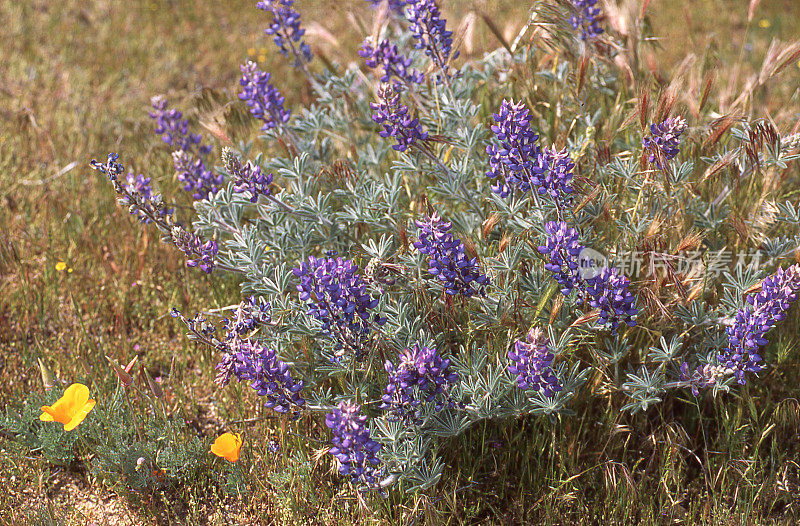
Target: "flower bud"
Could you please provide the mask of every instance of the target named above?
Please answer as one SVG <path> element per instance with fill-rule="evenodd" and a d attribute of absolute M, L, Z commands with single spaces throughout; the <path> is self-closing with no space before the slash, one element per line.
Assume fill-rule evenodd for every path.
<path fill-rule="evenodd" d="M 121 383 L 125 386 L 129 386 L 133 383 L 133 379 L 129 373 L 123 368 L 113 359 L 106 355 L 106 359 L 107 359 L 117 375 Z M 135 357 L 130 364 L 131 368 L 136 359 Z"/>

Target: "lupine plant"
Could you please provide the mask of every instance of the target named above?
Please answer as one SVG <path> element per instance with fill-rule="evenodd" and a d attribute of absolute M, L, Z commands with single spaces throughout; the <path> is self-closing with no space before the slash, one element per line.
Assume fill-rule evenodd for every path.
<path fill-rule="evenodd" d="M 599 18 L 601 14 L 601 10 L 598 5 L 598 0 L 572 0 L 574 12 L 568 20 L 574 29 L 580 31 L 580 38 L 583 40 L 591 40 L 604 32 L 600 25 Z"/>
<path fill-rule="evenodd" d="M 769 365 L 764 353 L 767 332 L 785 318 L 800 289 L 800 266 L 782 267 L 785 258 L 800 242 L 800 211 L 790 202 L 778 204 L 758 250 L 770 264 L 714 271 L 716 253 L 749 248 L 724 233 L 728 197 L 742 181 L 795 160 L 797 144 L 763 123 L 742 122 L 722 150 L 698 139 L 710 126 L 702 115 L 690 125 L 672 99 L 662 99 L 658 115 L 651 117 L 644 101 L 625 103 L 639 115 L 640 128 L 620 110 L 604 122 L 603 110 L 636 91 L 613 60 L 563 61 L 541 73 L 536 92 L 520 92 L 510 79 L 536 62 L 536 46 L 509 46 L 459 66 L 451 32 L 435 0 L 394 1 L 387 4 L 398 16 L 383 23 L 407 33 L 406 39 L 366 41 L 359 53 L 367 62 L 310 71 L 311 53 L 292 0 L 258 2 L 257 7 L 271 15 L 266 31 L 289 61 L 306 72 L 318 99 L 306 108 L 285 108 L 280 85 L 251 63 L 241 66 L 240 97 L 265 135 L 260 143 L 225 148 L 219 168 L 204 165 L 208 151 L 178 112 L 153 99 L 157 133 L 174 149 L 181 180 L 195 192 L 193 228 L 177 225 L 148 185 L 123 185 L 116 153 L 92 166 L 105 173 L 126 207 L 161 230 L 186 256 L 186 264 L 212 274 L 232 273 L 246 298 L 223 323 L 224 336 L 202 314 L 190 319 L 174 310 L 192 337 L 219 353 L 216 383 L 224 388 L 232 377 L 249 384 L 269 410 L 292 416 L 309 415 L 324 421 L 337 470 L 362 490 L 385 490 L 395 483 L 422 490 L 438 482 L 444 468 L 436 452 L 477 422 L 518 417 L 564 419 L 590 373 L 614 379 L 610 388 L 624 395 L 628 411 L 646 410 L 670 392 L 718 393 L 757 378 Z M 613 46 L 588 49 L 587 42 L 607 33 L 596 0 L 538 6 L 531 16 L 546 19 L 566 58 L 588 53 L 613 53 Z M 691 245 L 689 231 L 700 231 L 706 250 L 691 269 L 674 264 Z M 654 241 L 653 229 L 661 225 L 682 233 L 680 242 Z M 698 172 L 704 182 L 730 177 L 724 191 L 690 182 Z M 637 252 L 639 265 L 624 264 L 623 253 Z M 335 170 L 347 177 L 321 177 Z M 688 153 L 705 147 L 703 158 Z"/>

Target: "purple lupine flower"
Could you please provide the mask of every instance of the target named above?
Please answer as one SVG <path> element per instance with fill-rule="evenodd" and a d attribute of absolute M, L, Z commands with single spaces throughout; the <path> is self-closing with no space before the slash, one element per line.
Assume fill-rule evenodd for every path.
<path fill-rule="evenodd" d="M 242 91 L 238 96 L 250 109 L 251 114 L 264 123 L 260 130 L 266 131 L 289 121 L 291 112 L 284 108 L 285 99 L 270 81 L 271 74 L 260 70 L 255 62 L 249 61 L 239 67 L 243 75 L 239 82 L 242 87 Z"/>
<path fill-rule="evenodd" d="M 281 443 L 273 439 L 270 439 L 268 443 L 268 448 L 269 452 L 274 453 L 280 453 L 281 449 Z"/>
<path fill-rule="evenodd" d="M 621 321 L 632 327 L 636 325 L 636 321 L 631 318 L 639 312 L 634 306 L 635 298 L 628 289 L 630 283 L 629 279 L 621 274 L 619 269 L 606 267 L 598 275 L 585 279 L 585 290 L 589 305 L 593 308 L 599 309 L 599 316 L 598 321 L 603 325 L 611 325 L 611 333 L 615 335 Z"/>
<path fill-rule="evenodd" d="M 112 152 L 108 154 L 106 163 L 102 163 L 94 159 L 90 163 L 91 167 L 96 170 L 97 170 L 106 175 L 107 179 L 113 183 L 117 183 L 121 184 L 118 177 L 124 172 L 124 167 L 121 163 L 117 162 L 119 158 L 119 154 Z"/>
<path fill-rule="evenodd" d="M 273 40 L 282 55 L 288 57 L 290 52 L 295 60 L 294 67 L 300 67 L 312 60 L 312 54 L 310 48 L 302 39 L 306 29 L 300 28 L 300 14 L 293 9 L 294 0 L 265 0 L 257 2 L 256 7 L 272 14 L 272 21 L 264 33 L 273 36 Z"/>
<path fill-rule="evenodd" d="M 233 317 L 225 319 L 223 323 L 226 331 L 225 341 L 230 341 L 250 333 L 260 326 L 271 322 L 272 319 L 270 314 L 271 304 L 256 296 L 249 296 L 238 305 L 236 309 Z"/>
<path fill-rule="evenodd" d="M 293 378 L 289 366 L 281 360 L 273 349 L 266 348 L 261 342 L 250 339 L 242 339 L 238 337 L 247 331 L 237 324 L 225 323 L 228 330 L 223 342 L 215 337 L 216 327 L 199 314 L 190 320 L 182 315 L 178 309 L 174 308 L 170 311 L 172 316 L 181 320 L 190 331 L 192 339 L 201 341 L 222 352 L 222 359 L 216 366 L 217 374 L 214 382 L 221 388 L 225 387 L 233 376 L 240 381 L 248 381 L 257 394 L 266 398 L 265 406 L 281 413 L 286 413 L 294 406 L 301 409 L 305 404 L 305 400 L 299 394 L 304 386 L 303 381 Z M 261 322 L 264 318 L 264 303 L 251 297 L 240 304 L 237 310 L 237 320 L 248 325 L 242 318 L 249 316 Z"/>
<path fill-rule="evenodd" d="M 649 162 L 654 163 L 661 169 L 663 169 L 663 163 L 672 159 L 679 153 L 680 137 L 687 128 L 686 120 L 679 116 L 665 119 L 661 124 L 650 124 L 651 137 L 647 137 L 643 138 L 643 147 L 650 152 L 649 158 Z"/>
<path fill-rule="evenodd" d="M 381 87 L 379 91 L 379 103 L 370 103 L 370 108 L 376 112 L 372 117 L 373 121 L 382 125 L 384 129 L 378 133 L 382 138 L 393 137 L 397 140 L 397 144 L 391 147 L 398 151 L 404 151 L 418 140 L 426 140 L 429 133 L 423 131 L 417 118 L 411 118 L 408 114 L 408 107 L 400 103 L 400 94 L 390 83 Z"/>
<path fill-rule="evenodd" d="M 266 401 L 265 406 L 280 413 L 287 413 L 292 406 L 301 407 L 305 406 L 305 400 L 299 395 L 304 385 L 303 381 L 294 379 L 289 366 L 281 360 L 273 349 L 269 349 L 259 342 L 247 339 L 234 341 L 229 352 L 224 353 L 222 361 L 215 367 L 218 371 L 216 382 L 222 387 L 226 384 L 230 377 L 234 376 L 240 381 L 248 381 L 259 396 L 265 397 Z"/>
<path fill-rule="evenodd" d="M 766 333 L 785 317 L 791 303 L 797 300 L 800 289 L 800 264 L 795 264 L 785 270 L 781 269 L 764 280 L 758 293 L 745 298 L 746 304 L 736 312 L 733 324 L 726 328 L 729 344 L 718 357 L 721 363 L 731 370 L 740 384 L 746 384 L 745 375 L 748 372 L 758 373 L 764 369 L 759 349 L 767 344 Z"/>
<path fill-rule="evenodd" d="M 404 8 L 409 2 L 409 0 L 388 0 L 388 5 L 391 10 L 397 14 L 402 15 Z M 365 0 L 371 4 L 371 7 L 375 8 L 381 5 L 385 0 Z"/>
<path fill-rule="evenodd" d="M 202 145 L 202 135 L 188 133 L 188 120 L 182 118 L 182 113 L 174 109 L 169 109 L 166 99 L 161 96 L 156 96 L 151 99 L 153 111 L 148 115 L 157 122 L 155 132 L 161 135 L 163 141 L 174 148 L 173 153 L 173 162 L 180 181 L 184 183 L 183 189 L 192 192 L 193 198 L 198 200 L 207 198 L 221 187 L 224 177 L 206 168 L 206 158 L 212 149 L 210 145 Z"/>
<path fill-rule="evenodd" d="M 568 227 L 567 223 L 552 221 L 545 224 L 545 232 L 547 236 L 544 246 L 537 247 L 540 253 L 549 255 L 549 261 L 545 264 L 545 268 L 554 274 L 554 277 L 561 287 L 561 293 L 567 296 L 581 283 L 579 271 L 579 255 L 585 247 L 579 243 L 579 235 L 576 229 Z"/>
<path fill-rule="evenodd" d="M 224 343 L 215 338 L 217 328 L 213 323 L 209 323 L 206 317 L 199 313 L 192 318 L 186 318 L 177 308 L 173 307 L 170 311 L 170 315 L 181 320 L 195 337 L 201 341 L 219 350 L 226 351 L 227 349 Z"/>
<path fill-rule="evenodd" d="M 420 232 L 418 241 L 413 243 L 419 252 L 428 256 L 429 267 L 428 272 L 436 277 L 441 281 L 446 293 L 450 295 L 460 294 L 467 298 L 475 294 L 485 296 L 485 290 L 490 282 L 489 278 L 480 272 L 477 257 L 471 259 L 466 256 L 464 243 L 450 233 L 451 223 L 442 221 L 437 213 L 426 217 L 424 221 L 414 221 Z"/>
<path fill-rule="evenodd" d="M 691 371 L 688 362 L 683 362 L 680 367 L 680 373 L 679 380 L 689 385 L 694 396 L 699 396 L 701 389 L 713 386 L 722 378 L 733 371 L 724 366 L 709 364 L 701 366 L 697 366 L 695 370 Z"/>
<path fill-rule="evenodd" d="M 184 183 L 183 189 L 186 191 L 191 191 L 193 198 L 197 200 L 206 199 L 218 191 L 224 181 L 223 174 L 214 174 L 213 170 L 209 170 L 206 166 L 203 158 L 195 156 L 184 150 L 177 150 L 172 153 L 173 163 L 177 173 L 178 180 Z"/>
<path fill-rule="evenodd" d="M 393 418 L 414 421 L 419 421 L 421 414 L 418 406 L 423 402 L 433 402 L 439 395 L 443 395 L 446 401 L 438 401 L 436 405 L 437 411 L 447 404 L 453 406 L 448 394 L 449 386 L 458 381 L 458 374 L 450 370 L 450 360 L 442 358 L 435 348 L 421 347 L 416 343 L 412 349 L 406 349 L 400 353 L 397 367 L 390 361 L 386 360 L 385 369 L 389 375 L 388 383 L 382 396 L 381 409 L 393 412 Z"/>
<path fill-rule="evenodd" d="M 377 486 L 381 471 L 378 467 L 380 463 L 378 456 L 382 445 L 370 438 L 370 431 L 367 425 L 367 417 L 361 414 L 359 406 L 349 402 L 343 401 L 331 412 L 326 415 L 325 423 L 333 432 L 333 446 L 328 452 L 340 462 L 339 472 L 341 475 L 350 476 L 353 480 L 371 487 Z"/>
<path fill-rule="evenodd" d="M 130 192 L 136 192 L 143 196 L 146 199 L 150 199 L 152 195 L 151 178 L 146 177 L 142 174 L 137 175 L 131 172 L 129 172 L 126 177 L 127 184 L 126 185 L 126 189 Z"/>
<path fill-rule="evenodd" d="M 599 274 L 584 279 L 579 272 L 579 256 L 585 248 L 579 241 L 579 235 L 576 229 L 568 227 L 564 221 L 552 221 L 545 224 L 546 241 L 544 246 L 537 247 L 540 253 L 549 255 L 549 260 L 544 267 L 554 274 L 554 278 L 561 286 L 561 292 L 567 297 L 576 287 L 591 307 L 599 309 L 599 322 L 603 325 L 611 325 L 612 334 L 616 334 L 620 320 L 633 327 L 637 323 L 631 318 L 639 312 L 634 306 L 634 296 L 628 291 L 629 279 L 619 274 L 619 269 L 605 267 Z"/>
<path fill-rule="evenodd" d="M 237 177 L 234 181 L 234 189 L 237 193 L 248 192 L 251 194 L 250 201 L 255 203 L 260 195 L 269 196 L 270 192 L 269 185 L 272 183 L 273 177 L 272 173 L 263 174 L 260 167 L 249 161 L 236 175 Z"/>
<path fill-rule="evenodd" d="M 416 70 L 410 69 L 412 60 L 400 54 L 396 45 L 387 40 L 380 41 L 377 46 L 373 47 L 370 40 L 366 39 L 362 44 L 359 55 L 364 58 L 367 66 L 371 68 L 382 67 L 383 74 L 380 79 L 382 83 L 387 83 L 395 76 L 395 84 L 396 91 L 403 90 L 404 84 L 422 83 L 424 80 L 424 74 Z"/>
<path fill-rule="evenodd" d="M 183 251 L 187 258 L 186 266 L 193 267 L 198 267 L 208 274 L 212 272 L 215 265 L 214 258 L 218 251 L 217 242 L 210 240 L 204 243 L 200 237 L 193 233 L 185 231 L 180 227 L 175 226 L 172 231 L 172 238 L 174 243 L 179 249 Z"/>
<path fill-rule="evenodd" d="M 126 177 L 125 183 L 119 178 L 124 172 L 124 166 L 117 162 L 119 155 L 111 152 L 104 164 L 93 159 L 90 164 L 92 168 L 104 173 L 113 186 L 119 197 L 118 202 L 127 206 L 131 214 L 136 214 L 143 223 L 149 223 L 155 221 L 164 231 L 169 229 L 168 223 L 172 221 L 171 215 L 174 210 L 165 208 L 161 194 L 153 194 L 149 179 L 142 175 L 136 176 L 130 172 Z"/>
<path fill-rule="evenodd" d="M 559 151 L 554 148 L 544 148 L 543 155 L 538 158 L 543 165 L 541 170 L 537 169 L 532 170 L 531 181 L 539 194 L 550 196 L 560 207 L 568 203 L 574 190 L 570 184 L 573 174 L 574 165 L 566 148 Z"/>
<path fill-rule="evenodd" d="M 225 168 L 229 176 L 233 178 L 234 191 L 238 193 L 250 192 L 250 200 L 253 204 L 258 201 L 259 195 L 267 196 L 272 195 L 269 186 L 273 180 L 273 174 L 269 173 L 264 175 L 260 167 L 248 160 L 246 164 L 242 164 L 241 160 L 227 148 L 223 150 L 222 158 Z"/>
<path fill-rule="evenodd" d="M 533 327 L 527 335 L 527 341 L 520 340 L 516 341 L 514 349 L 508 352 L 508 358 L 512 363 L 508 365 L 508 372 L 516 375 L 517 386 L 523 390 L 531 389 L 537 391 L 541 391 L 544 395 L 549 397 L 563 389 L 552 369 L 552 363 L 554 356 L 551 351 L 549 339 L 539 327 Z"/>
<path fill-rule="evenodd" d="M 446 20 L 441 17 L 441 13 L 434 0 L 408 0 L 406 15 L 409 22 L 409 29 L 412 35 L 417 41 L 415 45 L 415 49 L 424 49 L 426 54 L 441 71 L 437 76 L 437 80 L 441 80 L 442 75 L 447 75 L 449 60 L 457 58 L 458 53 L 451 55 L 452 41 L 452 32 L 446 29 Z"/>
<path fill-rule="evenodd" d="M 151 183 L 151 178 L 146 177 L 142 174 L 127 173 L 125 189 L 132 195 L 138 195 L 152 214 L 146 213 L 141 206 L 131 207 L 130 214 L 136 214 L 140 221 L 146 224 L 152 222 L 148 215 L 154 214 L 157 216 L 164 217 L 173 213 L 173 209 L 168 209 L 161 205 L 161 196 L 158 194 L 154 195 Z"/>
<path fill-rule="evenodd" d="M 490 179 L 496 179 L 496 184 L 492 184 L 492 191 L 506 198 L 514 188 L 526 193 L 534 185 L 545 177 L 547 162 L 536 142 L 540 136 L 531 129 L 529 111 L 521 101 L 516 104 L 508 100 L 504 100 L 498 113 L 492 115 L 497 124 L 490 127 L 495 135 L 494 139 L 487 147 L 490 167 L 486 174 Z"/>
<path fill-rule="evenodd" d="M 301 279 L 297 287 L 301 300 L 308 302 L 309 307 L 307 312 L 322 323 L 321 333 L 335 340 L 336 355 L 341 356 L 346 349 L 353 352 L 356 360 L 360 361 L 365 357 L 373 324 L 381 326 L 387 321 L 376 313 L 370 316 L 370 311 L 376 307 L 379 300 L 370 296 L 366 291 L 366 284 L 357 272 L 358 268 L 351 260 L 344 260 L 340 257 L 317 258 L 309 256 L 308 261 L 293 269 L 293 274 Z"/>
<path fill-rule="evenodd" d="M 163 141 L 175 150 L 183 150 L 192 154 L 203 156 L 209 153 L 213 148 L 209 145 L 202 145 L 202 135 L 189 133 L 188 128 L 189 124 L 188 119 L 183 119 L 183 113 L 175 109 L 169 109 L 167 100 L 161 94 L 151 98 L 152 111 L 148 114 L 156 123 L 155 132 L 161 136 Z"/>
<path fill-rule="evenodd" d="M 596 6 L 598 0 L 573 0 L 572 2 L 575 13 L 570 17 L 569 21 L 573 28 L 581 30 L 580 38 L 583 40 L 591 40 L 603 33 L 603 29 L 600 27 L 598 19 L 601 14 L 600 8 Z"/>

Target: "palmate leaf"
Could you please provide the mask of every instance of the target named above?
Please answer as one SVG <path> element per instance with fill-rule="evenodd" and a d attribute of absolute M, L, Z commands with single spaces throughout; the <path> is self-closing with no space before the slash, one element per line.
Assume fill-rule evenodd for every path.
<path fill-rule="evenodd" d="M 660 347 L 649 347 L 648 358 L 654 362 L 659 363 L 664 366 L 677 358 L 683 344 L 682 337 L 675 335 L 670 339 L 669 344 L 663 336 L 659 340 Z"/>
<path fill-rule="evenodd" d="M 464 432 L 471 423 L 469 416 L 454 410 L 444 410 L 435 415 L 427 421 L 426 430 L 438 437 L 450 437 L 459 435 Z"/>
<path fill-rule="evenodd" d="M 445 466 L 443 461 L 438 457 L 434 456 L 429 460 L 423 460 L 418 464 L 408 473 L 408 477 L 410 484 L 409 491 L 423 491 L 437 484 L 441 477 Z"/>
<path fill-rule="evenodd" d="M 627 380 L 622 386 L 623 392 L 633 400 L 622 407 L 624 411 L 629 411 L 633 414 L 639 411 L 645 411 L 653 404 L 661 402 L 661 396 L 665 391 L 664 385 L 665 381 L 662 369 L 658 368 L 654 373 L 649 371 L 647 367 L 642 365 L 637 374 L 631 373 L 627 373 Z"/>

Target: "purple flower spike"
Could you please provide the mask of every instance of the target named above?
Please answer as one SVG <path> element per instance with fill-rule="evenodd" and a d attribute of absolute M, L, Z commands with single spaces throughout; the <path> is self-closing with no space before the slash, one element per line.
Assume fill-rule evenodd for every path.
<path fill-rule="evenodd" d="M 566 297 L 581 283 L 579 271 L 579 255 L 585 247 L 579 243 L 579 235 L 576 229 L 568 227 L 567 223 L 551 221 L 545 224 L 545 231 L 547 235 L 545 245 L 537 247 L 540 253 L 549 255 L 549 262 L 545 264 L 545 268 L 554 274 L 554 278 L 562 286 L 561 291 Z"/>
<path fill-rule="evenodd" d="M 512 362 L 508 367 L 509 373 L 517 375 L 517 386 L 523 390 L 541 391 L 544 395 L 549 397 L 562 390 L 561 386 L 551 367 L 554 356 L 550 348 L 550 341 L 539 327 L 533 327 L 527 336 L 527 341 L 519 340 L 515 343 L 514 349 L 508 352 L 508 358 Z"/>
<path fill-rule="evenodd" d="M 218 372 L 216 381 L 222 388 L 231 376 L 235 376 L 239 381 L 250 381 L 250 387 L 256 391 L 259 396 L 266 397 L 265 406 L 280 413 L 289 412 L 292 406 L 303 407 L 306 401 L 299 395 L 304 386 L 303 380 L 295 380 L 292 376 L 289 366 L 278 358 L 275 351 L 267 348 L 257 341 L 247 340 L 237 340 L 229 352 L 225 353 L 222 360 L 216 367 Z"/>
<path fill-rule="evenodd" d="M 429 259 L 429 273 L 437 277 L 441 281 L 446 293 L 450 295 L 460 294 L 468 298 L 475 294 L 485 296 L 485 290 L 490 282 L 489 278 L 480 272 L 477 258 L 468 258 L 465 252 L 465 245 L 450 232 L 451 223 L 442 221 L 438 214 L 434 213 L 423 221 L 414 221 L 420 232 L 418 241 L 413 244 L 421 253 L 427 255 Z"/>
<path fill-rule="evenodd" d="M 164 217 L 173 213 L 173 209 L 168 209 L 158 206 L 154 199 L 161 199 L 160 195 L 154 196 L 151 184 L 151 178 L 146 177 L 142 174 L 137 175 L 133 173 L 128 173 L 126 177 L 127 183 L 124 188 L 131 194 L 138 194 L 146 204 L 150 205 L 151 210 L 158 216 Z M 146 224 L 151 222 L 144 210 L 139 209 L 130 211 L 136 214 L 141 222 Z"/>
<path fill-rule="evenodd" d="M 90 163 L 90 167 L 104 173 L 113 186 L 115 191 L 118 195 L 118 202 L 127 206 L 130 213 L 136 215 L 144 223 L 157 222 L 160 228 L 167 230 L 172 222 L 172 216 L 173 210 L 165 207 L 162 196 L 153 192 L 149 178 L 131 173 L 127 175 L 124 184 L 121 177 L 125 169 L 123 165 L 117 162 L 119 155 L 113 152 L 108 154 L 107 161 L 103 163 L 93 159 Z"/>
<path fill-rule="evenodd" d="M 256 62 L 249 61 L 240 66 L 243 75 L 239 82 L 242 87 L 242 91 L 238 96 L 250 109 L 251 114 L 264 123 L 260 129 L 266 131 L 287 122 L 290 118 L 291 112 L 283 107 L 285 99 L 275 87 L 270 82 L 271 74 L 258 69 Z"/>
<path fill-rule="evenodd" d="M 319 259 L 309 256 L 308 261 L 293 269 L 293 274 L 301 279 L 297 288 L 301 299 L 309 304 L 307 313 L 322 322 L 322 334 L 334 339 L 337 356 L 343 355 L 346 349 L 352 351 L 356 360 L 360 362 L 366 355 L 373 325 L 382 326 L 387 320 L 369 312 L 377 306 L 379 300 L 370 296 L 366 291 L 366 284 L 357 272 L 358 268 L 351 260 L 331 257 L 324 259 Z"/>
<path fill-rule="evenodd" d="M 388 0 L 388 5 L 391 10 L 397 14 L 402 15 L 404 8 L 409 2 L 409 0 Z M 365 0 L 371 4 L 371 7 L 376 8 L 380 6 L 385 0 Z"/>
<path fill-rule="evenodd" d="M 631 318 L 639 312 L 634 306 L 635 298 L 628 289 L 630 282 L 628 278 L 619 274 L 619 269 L 606 267 L 597 275 L 586 280 L 586 292 L 589 305 L 593 308 L 599 309 L 599 322 L 603 325 L 611 325 L 611 334 L 616 334 L 621 320 L 631 327 L 636 325 L 636 321 Z"/>
<path fill-rule="evenodd" d="M 273 176 L 271 173 L 263 174 L 261 168 L 257 165 L 250 161 L 245 164 L 227 149 L 223 149 L 223 162 L 228 175 L 233 178 L 233 183 L 234 191 L 238 193 L 248 192 L 250 196 L 249 200 L 255 204 L 258 200 L 259 196 L 270 196 L 271 192 L 269 186 L 273 180 Z"/>
<path fill-rule="evenodd" d="M 359 53 L 361 57 L 365 58 L 365 62 L 368 67 L 373 68 L 382 67 L 383 74 L 380 79 L 382 83 L 388 83 L 394 76 L 395 80 L 395 88 L 398 92 L 404 88 L 404 82 L 406 85 L 422 83 L 424 80 L 424 75 L 420 72 L 409 68 L 412 61 L 399 53 L 397 46 L 387 40 L 383 40 L 374 48 L 368 38 L 363 43 Z"/>
<path fill-rule="evenodd" d="M 294 67 L 300 67 L 311 61 L 312 55 L 310 48 L 302 39 L 306 29 L 300 28 L 300 14 L 293 9 L 294 0 L 263 0 L 256 4 L 256 8 L 269 12 L 272 16 L 272 20 L 269 26 L 264 32 L 268 35 L 273 36 L 273 40 L 282 55 L 288 57 L 290 52 L 295 60 Z"/>
<path fill-rule="evenodd" d="M 432 402 L 441 394 L 447 401 L 439 401 L 436 406 L 437 410 L 447 405 L 454 405 L 448 395 L 449 387 L 460 379 L 458 375 L 450 370 L 450 360 L 442 358 L 435 348 L 421 347 L 416 343 L 412 349 L 407 349 L 400 354 L 397 368 L 390 360 L 385 363 L 385 368 L 390 377 L 384 392 L 380 408 L 393 413 L 393 418 L 416 422 L 422 417 L 418 407 L 423 401 Z"/>
<path fill-rule="evenodd" d="M 255 203 L 260 195 L 269 196 L 270 192 L 269 186 L 274 178 L 271 173 L 264 175 L 261 170 L 260 166 L 255 165 L 249 160 L 236 175 L 234 182 L 234 189 L 237 193 L 248 192 L 251 194 L 250 201 Z"/>
<path fill-rule="evenodd" d="M 447 74 L 449 60 L 457 58 L 458 53 L 451 55 L 452 41 L 452 32 L 446 29 L 446 20 L 441 17 L 441 13 L 434 0 L 409 0 L 406 15 L 409 22 L 409 29 L 412 35 L 417 41 L 415 49 L 424 49 L 426 54 L 441 71 L 437 76 L 437 80 L 441 80 L 442 76 Z"/>
<path fill-rule="evenodd" d="M 183 189 L 192 193 L 193 198 L 197 200 L 206 199 L 218 191 L 225 179 L 222 174 L 215 174 L 207 168 L 203 158 L 191 155 L 189 152 L 182 150 L 173 151 L 173 163 L 177 173 L 178 180 L 184 183 Z"/>
<path fill-rule="evenodd" d="M 370 431 L 367 425 L 367 416 L 360 414 L 360 406 L 343 401 L 330 413 L 326 415 L 325 423 L 333 432 L 333 446 L 328 452 L 340 462 L 339 473 L 345 476 L 350 476 L 355 481 L 371 487 L 377 486 L 381 472 L 379 468 L 380 462 L 378 455 L 382 446 L 370 437 Z"/>
<path fill-rule="evenodd" d="M 598 19 L 601 14 L 600 8 L 596 6 L 598 0 L 573 0 L 573 6 L 575 13 L 569 19 L 570 23 L 574 29 L 580 29 L 580 38 L 583 40 L 591 40 L 603 33 L 603 29 L 599 25 Z"/>
<path fill-rule="evenodd" d="M 156 96 L 151 99 L 153 111 L 148 115 L 157 122 L 155 132 L 161 135 L 163 141 L 173 147 L 173 162 L 180 181 L 184 183 L 183 189 L 192 192 L 193 198 L 197 200 L 206 199 L 220 188 L 224 180 L 221 174 L 216 175 L 206 167 L 206 158 L 212 149 L 210 145 L 202 145 L 202 135 L 188 133 L 188 120 L 182 118 L 182 113 L 174 109 L 168 109 L 167 101 L 161 96 Z"/>
<path fill-rule="evenodd" d="M 785 317 L 791 303 L 797 301 L 800 290 L 800 264 L 795 264 L 785 270 L 780 269 L 774 274 L 765 279 L 758 294 L 746 296 L 746 305 L 737 312 L 733 324 L 726 328 L 730 345 L 722 351 L 718 358 L 726 367 L 732 370 L 738 382 L 742 385 L 746 383 L 745 376 L 747 372 L 757 373 L 763 370 L 760 348 L 767 344 L 766 333 Z"/>
<path fill-rule="evenodd" d="M 204 243 L 200 237 L 193 233 L 188 232 L 179 227 L 174 227 L 172 234 L 173 241 L 178 248 L 183 251 L 187 258 L 186 266 L 193 267 L 198 267 L 208 274 L 212 272 L 215 265 L 214 258 L 218 251 L 217 243 L 211 240 Z"/>
<path fill-rule="evenodd" d="M 663 171 L 663 162 L 671 160 L 679 153 L 680 137 L 687 128 L 687 124 L 684 118 L 678 117 L 669 118 L 657 125 L 655 124 L 650 124 L 651 137 L 645 137 L 643 140 L 643 147 L 650 152 L 649 161 L 655 164 Z"/>
<path fill-rule="evenodd" d="M 189 121 L 183 118 L 183 113 L 175 109 L 169 109 L 167 100 L 162 96 L 158 95 L 151 98 L 152 111 L 148 114 L 156 123 L 155 132 L 161 136 L 163 141 L 177 150 L 182 150 L 194 155 L 204 156 L 212 150 L 210 145 L 203 146 L 201 134 L 192 134 L 188 132 Z"/>
<path fill-rule="evenodd" d="M 381 87 L 379 94 L 379 103 L 370 103 L 370 108 L 376 112 L 372 117 L 373 121 L 384 126 L 379 133 L 382 138 L 393 137 L 397 140 L 397 144 L 391 147 L 396 150 L 404 151 L 418 140 L 426 140 L 428 136 L 422 129 L 417 118 L 411 118 L 408 114 L 408 107 L 401 104 L 399 92 L 392 85 L 388 84 Z"/>
<path fill-rule="evenodd" d="M 536 187 L 538 194 L 550 196 L 560 207 L 569 203 L 573 189 L 570 183 L 573 177 L 574 164 L 571 160 L 567 148 L 558 151 L 553 148 L 546 148 L 540 158 L 544 163 L 542 170 L 534 169 L 532 173 L 531 181 Z"/>
<path fill-rule="evenodd" d="M 699 396 L 701 389 L 713 386 L 722 378 L 727 374 L 732 372 L 726 367 L 718 365 L 707 364 L 703 366 L 697 366 L 695 370 L 691 371 L 688 363 L 683 362 L 680 367 L 680 381 L 687 383 L 690 387 L 694 396 Z"/>
<path fill-rule="evenodd" d="M 246 336 L 260 326 L 270 323 L 272 319 L 270 314 L 271 304 L 255 296 L 250 296 L 240 303 L 236 310 L 233 318 L 226 318 L 224 321 L 224 327 L 226 331 L 226 341 L 231 341 L 239 337 Z"/>
<path fill-rule="evenodd" d="M 492 187 L 492 191 L 505 198 L 515 189 L 526 192 L 544 178 L 548 164 L 536 142 L 539 137 L 530 127 L 529 111 L 522 102 L 515 104 L 511 101 L 503 100 L 500 111 L 493 116 L 497 124 L 490 127 L 495 135 L 494 140 L 486 147 L 490 158 L 490 168 L 486 175 L 492 179 L 496 179 L 496 183 Z"/>
<path fill-rule="evenodd" d="M 570 227 L 563 221 L 552 221 L 545 224 L 546 239 L 545 245 L 537 247 L 540 253 L 549 255 L 549 260 L 544 267 L 554 274 L 554 278 L 562 286 L 561 291 L 566 297 L 576 288 L 592 308 L 599 309 L 599 322 L 603 325 L 611 325 L 612 334 L 616 334 L 620 320 L 631 326 L 635 326 L 636 322 L 631 318 L 639 312 L 634 306 L 634 298 L 628 289 L 630 282 L 627 278 L 619 274 L 619 269 L 606 267 L 597 275 L 587 278 L 582 277 L 579 270 L 581 253 L 585 248 L 579 241 L 579 235 L 576 229 Z"/>

